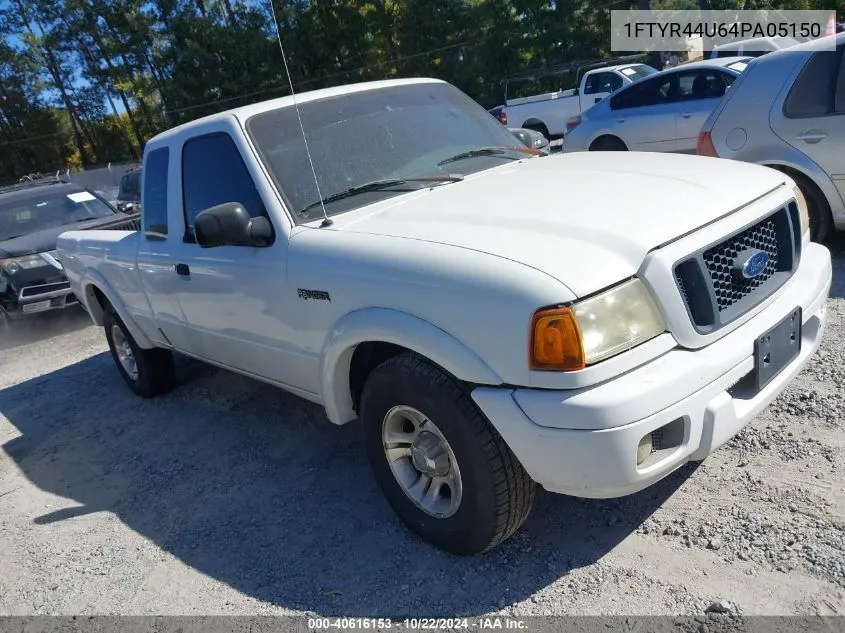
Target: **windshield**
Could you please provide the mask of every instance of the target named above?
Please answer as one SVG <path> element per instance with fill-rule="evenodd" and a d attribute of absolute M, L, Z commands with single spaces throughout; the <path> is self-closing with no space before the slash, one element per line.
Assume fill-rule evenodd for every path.
<path fill-rule="evenodd" d="M 657 70 L 652 67 L 647 65 L 640 64 L 624 68 L 619 70 L 633 82 L 635 82 L 642 78 L 647 77 L 658 72 Z"/>
<path fill-rule="evenodd" d="M 107 205 L 87 191 L 74 191 L 65 189 L 61 192 L 43 190 L 22 196 L 16 196 L 8 202 L 0 201 L 0 241 L 22 236 L 46 229 L 104 217 L 114 216 L 115 212 Z"/>
<path fill-rule="evenodd" d="M 298 223 L 322 217 L 321 205 L 311 206 L 316 201 L 376 181 L 479 172 L 512 161 L 507 159 L 528 157 L 532 152 L 477 103 L 451 85 L 438 83 L 419 83 L 356 92 L 298 104 L 319 187 L 317 191 L 294 107 L 285 107 L 252 116 L 247 123 L 247 131 Z M 325 205 L 327 215 L 334 215 L 395 195 L 432 184 L 428 182 L 408 183 L 403 187 L 373 188 L 359 195 L 343 197 Z M 458 160 L 449 160 L 460 154 L 487 148 Z M 506 152 L 493 152 L 488 148 L 507 148 Z M 452 186 L 441 181 L 437 186 Z"/>

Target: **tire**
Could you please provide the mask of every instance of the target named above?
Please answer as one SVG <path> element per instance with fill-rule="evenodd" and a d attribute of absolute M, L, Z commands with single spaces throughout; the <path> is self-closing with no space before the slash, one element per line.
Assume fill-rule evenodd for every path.
<path fill-rule="evenodd" d="M 410 529 L 430 544 L 455 554 L 474 555 L 494 548 L 518 530 L 527 518 L 534 501 L 536 486 L 503 440 L 473 402 L 464 386 L 426 359 L 411 353 L 404 353 L 384 361 L 368 377 L 362 393 L 361 412 L 364 448 L 378 484 L 394 510 Z M 427 511 L 406 492 L 412 480 L 425 483 L 419 463 L 425 468 L 437 467 L 432 476 L 425 475 L 431 483 L 440 482 L 435 502 L 430 501 Z M 383 432 L 392 429 L 391 438 L 403 437 L 406 442 L 389 443 L 396 456 L 406 451 L 416 456 L 401 456 L 391 466 Z M 403 487 L 393 469 L 406 477 Z M 431 451 L 431 437 L 439 444 Z M 430 484 L 423 489 L 430 493 L 433 488 Z M 398 432 L 397 420 L 404 425 Z"/>
<path fill-rule="evenodd" d="M 114 361 L 122 377 L 131 390 L 138 395 L 149 398 L 165 392 L 172 388 L 175 383 L 173 356 L 169 350 L 159 348 L 143 349 L 139 347 L 128 330 L 117 315 L 110 310 L 105 310 L 103 319 L 106 338 Z M 134 361 L 135 372 L 130 371 Z M 127 354 L 131 357 L 127 361 Z"/>
<path fill-rule="evenodd" d="M 551 140 L 549 131 L 546 125 L 542 123 L 530 123 L 532 124 L 522 125 L 523 128 L 535 131 L 543 135 L 547 140 Z"/>
<path fill-rule="evenodd" d="M 810 225 L 810 237 L 812 241 L 821 243 L 829 236 L 832 226 L 832 215 L 828 202 L 818 187 L 807 177 L 797 173 L 791 172 L 789 174 L 797 184 L 807 203 Z"/>
<path fill-rule="evenodd" d="M 616 137 L 610 136 L 604 136 L 596 140 L 590 147 L 590 151 L 627 151 L 628 149 L 622 140 Z"/>
<path fill-rule="evenodd" d="M 19 322 L 21 320 L 19 314 L 10 313 L 6 312 L 1 306 L 0 308 L 0 324 L 5 324 L 5 326 L 11 327 L 15 323 Z"/>

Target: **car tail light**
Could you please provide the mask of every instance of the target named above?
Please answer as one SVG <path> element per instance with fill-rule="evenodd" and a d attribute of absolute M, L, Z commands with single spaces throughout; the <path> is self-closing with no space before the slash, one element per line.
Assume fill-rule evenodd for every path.
<path fill-rule="evenodd" d="M 507 125 L 508 123 L 507 113 L 503 110 L 499 112 L 499 118 L 500 122 L 504 125 Z"/>
<path fill-rule="evenodd" d="M 718 157 L 718 154 L 712 141 L 711 132 L 709 131 L 703 131 L 699 133 L 697 148 L 697 153 L 702 156 Z"/>
<path fill-rule="evenodd" d="M 568 133 L 578 125 L 579 125 L 582 119 L 580 115 L 576 115 L 569 118 L 566 123 L 565 128 L 565 133 Z"/>

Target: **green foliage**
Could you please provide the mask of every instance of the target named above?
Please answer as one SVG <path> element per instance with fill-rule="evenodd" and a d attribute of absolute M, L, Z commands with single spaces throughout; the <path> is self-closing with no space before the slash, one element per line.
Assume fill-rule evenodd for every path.
<path fill-rule="evenodd" d="M 359 81 L 412 76 L 434 76 L 454 83 L 487 108 L 503 102 L 502 78 L 514 72 L 569 60 L 611 55 L 608 29 L 611 9 L 642 8 L 680 8 L 749 9 L 759 8 L 834 9 L 845 15 L 845 0 L 478 0 L 0 0 L 0 181 L 16 179 L 24 173 L 140 157 L 145 141 L 167 127 L 230 108 L 290 93 L 269 5 L 273 2 L 295 89 L 302 91 Z"/>

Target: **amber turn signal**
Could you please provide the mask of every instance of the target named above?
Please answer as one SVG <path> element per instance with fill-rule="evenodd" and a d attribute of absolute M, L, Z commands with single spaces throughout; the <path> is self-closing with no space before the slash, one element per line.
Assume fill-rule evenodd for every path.
<path fill-rule="evenodd" d="M 585 368 L 585 358 L 580 330 L 573 313 L 569 308 L 553 308 L 538 311 L 534 314 L 531 333 L 530 368 L 538 370 L 569 371 L 579 370 Z"/>

